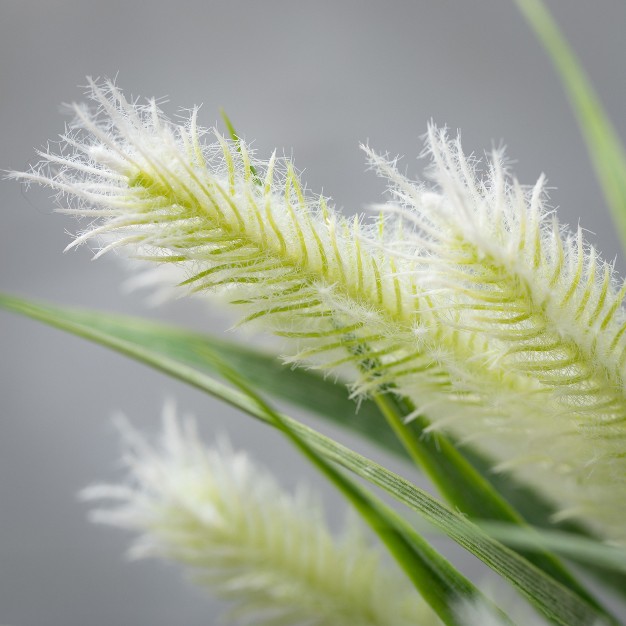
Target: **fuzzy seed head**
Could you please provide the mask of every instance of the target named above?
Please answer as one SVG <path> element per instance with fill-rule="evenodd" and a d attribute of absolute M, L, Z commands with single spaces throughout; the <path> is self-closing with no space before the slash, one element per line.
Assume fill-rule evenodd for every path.
<path fill-rule="evenodd" d="M 488 451 L 499 470 L 512 472 L 554 501 L 561 517 L 576 517 L 607 539 L 626 543 L 626 456 L 623 451 L 626 432 L 626 318 L 621 305 L 626 289 L 579 231 L 570 235 L 547 208 L 543 178 L 532 188 L 524 188 L 507 171 L 501 150 L 493 153 L 483 172 L 444 131 L 431 126 L 427 137 L 428 183 L 414 183 L 399 173 L 394 163 L 366 149 L 373 167 L 389 180 L 393 198 L 373 223 L 343 218 L 324 198 L 307 193 L 290 161 L 273 156 L 266 162 L 257 159 L 245 142 L 233 143 L 198 126 L 196 108 L 182 125 L 168 120 L 153 100 L 144 105 L 128 102 L 114 84 L 90 84 L 91 107 L 75 105 L 76 118 L 59 153 L 45 153 L 42 167 L 16 177 L 49 185 L 58 191 L 63 209 L 90 222 L 70 247 L 92 240 L 102 242 L 96 257 L 112 249 L 124 249 L 136 258 L 169 269 L 189 292 L 220 293 L 242 311 L 242 322 L 257 324 L 288 340 L 288 360 L 334 370 L 350 381 L 354 397 L 392 389 L 412 399 L 432 422 L 432 429 L 451 429 L 462 440 Z"/>
<path fill-rule="evenodd" d="M 458 433 L 502 459 L 498 469 L 510 469 L 564 506 L 559 517 L 577 516 L 613 539 L 626 540 L 623 518 L 626 513 L 626 386 L 626 316 L 621 306 L 626 288 L 618 282 L 613 266 L 603 260 L 584 239 L 580 228 L 572 235 L 558 223 L 555 215 L 547 208 L 543 176 L 533 188 L 524 188 L 507 172 L 502 151 L 494 151 L 482 172 L 478 163 L 464 155 L 459 140 L 449 140 L 444 130 L 430 127 L 427 145 L 432 164 L 428 174 L 434 186 L 413 183 L 398 173 L 391 163 L 369 151 L 372 165 L 391 181 L 393 199 L 388 208 L 407 225 L 404 239 L 386 248 L 391 256 L 399 250 L 417 264 L 415 274 L 428 277 L 434 308 L 442 312 L 442 323 L 484 342 L 476 351 L 476 363 L 504 377 L 528 381 L 527 391 L 514 398 L 504 386 L 491 390 L 491 405 L 498 404 L 500 416 L 485 415 L 479 420 L 462 415 L 446 424 Z M 471 387 L 475 383 L 461 369 L 457 374 Z"/>
<path fill-rule="evenodd" d="M 224 439 L 212 448 L 205 448 L 199 441 L 193 421 L 179 422 L 171 405 L 164 413 L 164 428 L 159 448 L 153 448 L 125 422 L 120 423 L 127 446 L 125 461 L 129 475 L 128 481 L 120 485 L 97 485 L 84 490 L 84 499 L 113 501 L 110 508 L 97 509 L 91 513 L 92 520 L 141 533 L 129 553 L 135 558 L 156 557 L 179 563 L 197 583 L 208 588 L 233 605 L 227 617 L 229 623 L 262 625 L 285 624 L 316 626 L 366 626 L 438 624 L 436 619 L 399 572 L 389 570 L 382 565 L 379 553 L 370 546 L 355 521 L 345 529 L 343 537 L 336 539 L 327 528 L 319 502 L 303 488 L 294 495 L 287 494 L 267 472 L 253 464 L 246 454 L 234 451 Z"/>

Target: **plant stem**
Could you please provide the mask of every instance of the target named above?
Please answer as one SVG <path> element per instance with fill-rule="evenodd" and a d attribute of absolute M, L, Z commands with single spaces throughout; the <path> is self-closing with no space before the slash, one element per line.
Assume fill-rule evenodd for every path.
<path fill-rule="evenodd" d="M 396 396 L 390 392 L 373 395 L 374 401 L 392 429 L 416 465 L 423 470 L 447 501 L 463 513 L 477 520 L 501 521 L 527 528 L 532 532 L 522 517 L 467 460 L 457 448 L 441 433 L 427 433 L 426 428 L 431 424 L 426 417 L 419 416 L 407 424 L 403 417 L 414 412 L 416 408 L 410 400 Z M 533 551 L 520 550 L 520 554 L 608 616 L 613 617 L 576 579 L 556 556 L 543 550 Z"/>

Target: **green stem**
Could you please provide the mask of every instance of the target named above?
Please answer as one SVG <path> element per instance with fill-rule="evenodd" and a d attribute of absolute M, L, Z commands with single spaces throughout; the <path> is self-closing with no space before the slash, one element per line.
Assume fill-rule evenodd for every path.
<path fill-rule="evenodd" d="M 499 543 L 470 522 L 400 476 L 287 416 L 281 415 L 281 419 L 316 451 L 327 459 L 380 488 L 417 513 L 512 584 L 549 619 L 563 626 L 587 626 L 599 617 L 599 612 L 579 596 L 528 562 L 516 552 Z M 214 376 L 219 372 L 208 365 L 212 362 L 203 357 L 206 353 L 222 355 L 222 347 L 193 339 L 193 344 L 205 369 L 209 369 L 211 375 L 205 374 L 195 361 L 183 358 L 170 344 L 166 347 L 152 335 L 148 341 L 141 333 L 152 325 L 145 320 L 134 320 L 102 313 L 48 306 L 0 293 L 0 308 L 27 316 L 114 350 L 220 399 L 265 423 L 276 425 L 249 397 L 217 381 Z M 166 333 L 160 326 L 157 335 L 163 339 Z M 610 619 L 608 623 L 617 625 L 617 621 Z"/>
<path fill-rule="evenodd" d="M 403 417 L 415 412 L 415 407 L 408 399 L 398 397 L 389 393 L 378 393 L 373 398 L 379 409 L 415 464 L 427 475 L 448 502 L 473 519 L 506 522 L 530 529 L 522 517 L 466 459 L 462 454 L 443 434 L 429 433 L 425 429 L 431 424 L 425 417 L 419 416 L 407 424 Z M 560 582 L 607 616 L 612 617 L 608 611 L 581 585 L 556 556 L 544 550 L 520 552 L 525 558 Z"/>
<path fill-rule="evenodd" d="M 441 433 L 427 433 L 426 429 L 431 423 L 424 417 L 420 415 L 408 424 L 404 422 L 404 416 L 414 411 L 415 407 L 405 398 L 398 398 L 388 394 L 376 394 L 373 399 L 412 459 L 428 476 L 446 499 L 464 513 L 472 518 L 499 520 L 522 523 L 523 519 L 494 489 L 490 483 L 472 466 L 452 443 Z"/>
<path fill-rule="evenodd" d="M 571 104 L 576 117 L 597 177 L 612 215 L 623 249 L 626 250 L 626 154 L 622 143 L 599 98 L 576 56 L 544 3 L 540 0 L 516 0 L 517 5 L 549 55 L 558 73 Z"/>
<path fill-rule="evenodd" d="M 413 583 L 415 587 L 446 626 L 463 626 L 465 621 L 457 609 L 464 601 L 483 603 L 499 617 L 503 626 L 514 626 L 513 622 L 499 609 L 485 598 L 478 589 L 445 559 L 402 517 L 363 487 L 347 476 L 315 449 L 282 415 L 278 413 L 235 371 L 212 352 L 208 357 L 214 360 L 221 374 L 254 402 L 270 423 L 277 427 L 314 466 L 331 481 L 355 508 L 378 536 Z"/>

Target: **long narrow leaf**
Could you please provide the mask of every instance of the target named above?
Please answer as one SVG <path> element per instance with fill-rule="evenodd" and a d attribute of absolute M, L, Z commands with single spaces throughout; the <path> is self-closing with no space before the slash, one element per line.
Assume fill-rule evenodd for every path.
<path fill-rule="evenodd" d="M 520 10 L 523 14 L 548 53 L 562 81 L 578 120 L 579 125 L 598 178 L 609 206 L 623 246 L 626 251 L 626 154 L 618 135 L 584 71 L 551 15 L 541 0 L 516 0 Z"/>
<path fill-rule="evenodd" d="M 319 453 L 383 489 L 395 498 L 420 514 L 428 521 L 517 587 L 536 607 L 550 619 L 565 626 L 582 626 L 602 617 L 598 611 L 574 593 L 531 564 L 515 552 L 491 538 L 462 516 L 450 510 L 431 496 L 405 479 L 296 421 L 283 416 L 287 423 Z M 268 417 L 247 397 L 210 377 L 193 367 L 133 339 L 132 331 L 119 335 L 105 325 L 72 318 L 73 310 L 42 306 L 17 298 L 0 295 L 0 306 L 31 317 L 108 347 L 153 367 L 225 401 L 266 422 Z M 96 320 L 107 318 L 105 314 L 92 314 Z"/>
<path fill-rule="evenodd" d="M 50 323 L 52 319 L 71 321 L 74 328 L 81 326 L 123 339 L 206 372 L 217 373 L 211 361 L 205 355 L 215 350 L 226 364 L 245 375 L 246 379 L 271 396 L 281 398 L 363 436 L 394 454 L 406 456 L 406 452 L 394 434 L 386 425 L 374 401 L 362 400 L 357 413 L 355 403 L 348 399 L 344 385 L 310 370 L 294 369 L 280 364 L 275 355 L 209 336 L 142 319 L 83 310 L 44 306 L 9 296 L 0 296 L 0 306 Z M 467 484 L 476 468 L 485 482 L 512 504 L 529 524 L 547 527 L 554 510 L 532 492 L 504 475 L 491 473 L 489 460 L 467 448 L 461 453 L 444 437 L 437 433 L 419 438 L 424 463 L 431 466 L 430 476 L 437 472 L 445 484 L 443 490 L 455 490 L 464 497 L 456 506 L 472 517 L 509 521 L 511 517 L 500 515 L 476 498 L 482 490 L 470 489 Z M 552 567 L 548 555 L 531 555 L 533 562 L 581 595 L 590 599 L 578 585 L 574 584 L 556 568 Z M 598 576 L 619 591 L 626 589 L 626 576 L 598 569 Z M 388 400 L 400 418 L 411 410 L 391 395 Z M 409 435 L 420 437 L 424 428 L 420 418 L 408 426 Z M 561 525 L 564 530 L 585 535 L 584 530 L 571 523 Z"/>
<path fill-rule="evenodd" d="M 412 422 L 418 431 L 409 429 L 404 422 L 404 416 L 414 414 L 415 408 L 408 400 L 387 395 L 373 397 L 377 404 L 389 423 L 418 465 L 423 468 L 449 504 L 470 517 L 484 519 L 526 528 L 526 521 L 496 490 L 493 485 L 475 468 L 445 436 L 427 434 L 428 420 L 420 416 Z M 522 546 L 521 553 L 532 563 L 599 609 L 604 610 L 594 598 L 547 548 L 528 551 Z"/>
<path fill-rule="evenodd" d="M 608 570 L 616 572 L 626 573 L 626 549 L 619 547 L 599 543 L 581 536 L 561 531 L 534 528 L 530 530 L 511 525 L 493 522 L 485 522 L 479 524 L 489 535 L 510 546 L 517 547 L 522 547 L 527 550 L 541 550 L 548 547 L 553 551 L 560 554 L 573 557 L 578 561 L 594 565 L 602 565 Z"/>
<path fill-rule="evenodd" d="M 345 385 L 331 377 L 323 377 L 314 371 L 283 365 L 276 355 L 229 341 L 177 327 L 140 318 L 67 307 L 59 307 L 0 294 L 0 307 L 55 325 L 63 320 L 72 324 L 72 328 L 83 327 L 92 331 L 96 330 L 149 349 L 205 372 L 217 373 L 213 362 L 206 358 L 206 354 L 215 351 L 227 365 L 240 372 L 260 390 L 320 416 L 361 435 L 390 452 L 401 456 L 405 455 L 403 447 L 386 425 L 374 403 L 365 399 L 358 405 L 348 397 Z"/>
<path fill-rule="evenodd" d="M 423 597 L 444 623 L 450 626 L 461 626 L 464 621 L 457 609 L 466 602 L 485 605 L 491 604 L 478 589 L 427 543 L 405 520 L 372 494 L 342 472 L 301 435 L 295 427 L 261 398 L 240 375 L 223 362 L 219 355 L 214 352 L 207 355 L 221 375 L 238 389 L 254 404 L 269 423 L 277 428 L 325 475 L 356 509 L 379 537 Z M 500 613 L 500 620 L 504 624 L 510 623 L 504 614 Z"/>

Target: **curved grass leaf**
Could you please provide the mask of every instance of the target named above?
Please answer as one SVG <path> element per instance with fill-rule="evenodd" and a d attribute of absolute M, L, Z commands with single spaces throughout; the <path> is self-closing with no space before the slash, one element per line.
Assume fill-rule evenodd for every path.
<path fill-rule="evenodd" d="M 587 563 L 595 565 L 601 565 L 608 570 L 615 572 L 626 573 L 626 548 L 604 544 L 575 534 L 559 531 L 534 528 L 530 529 L 502 523 L 485 521 L 486 522 L 477 522 L 489 535 L 512 547 L 521 547 L 527 550 L 541 550 L 548 548 L 556 553 L 576 559 L 579 563 Z"/>
<path fill-rule="evenodd" d="M 584 71 L 551 15 L 541 0 L 516 0 L 520 10 L 523 14 L 548 53 L 560 77 L 576 116 L 598 179 L 610 209 L 623 246 L 626 251 L 626 154 L 618 135 Z"/>
<path fill-rule="evenodd" d="M 471 518 L 486 519 L 526 528 L 526 521 L 500 494 L 494 487 L 460 452 L 447 437 L 441 434 L 427 435 L 429 423 L 426 418 L 420 416 L 413 421 L 419 432 L 408 429 L 404 421 L 404 416 L 415 413 L 415 407 L 408 400 L 390 395 L 381 395 L 373 398 L 390 425 L 418 466 L 423 468 L 449 504 Z M 599 609 L 605 611 L 594 598 L 550 551 L 548 547 L 527 551 L 521 545 L 520 553 L 532 563 Z"/>
<path fill-rule="evenodd" d="M 290 418 L 283 416 L 283 420 L 318 453 L 344 467 L 386 491 L 395 498 L 415 511 L 510 582 L 549 619 L 565 626 L 585 626 L 595 620 L 606 618 L 597 609 L 530 563 L 520 555 L 490 537 L 462 516 L 452 511 L 428 494 L 405 479 L 372 461 Z M 221 399 L 266 422 L 268 417 L 247 397 L 201 372 L 196 368 L 135 339 L 132 329 L 127 327 L 125 333 L 116 334 L 115 329 L 120 320 L 102 313 L 77 313 L 72 310 L 39 305 L 25 300 L 8 296 L 0 296 L 0 306 L 31 317 L 108 347 L 140 361 Z M 208 344 L 198 349 L 197 357 L 214 354 L 216 349 Z M 617 624 L 609 617 L 606 623 Z"/>
<path fill-rule="evenodd" d="M 456 609 L 465 602 L 490 606 L 489 602 L 478 589 L 437 552 L 398 514 L 367 490 L 343 473 L 294 428 L 288 419 L 275 411 L 261 396 L 257 394 L 243 378 L 220 358 L 217 353 L 213 352 L 206 355 L 224 378 L 238 389 L 256 406 L 267 422 L 279 429 L 293 443 L 295 447 L 319 469 L 351 503 L 378 536 L 413 583 L 416 588 L 443 622 L 450 626 L 461 626 L 466 622 Z M 503 626 L 513 623 L 493 605 L 492 610 L 498 614 Z"/>
<path fill-rule="evenodd" d="M 217 352 L 224 363 L 245 375 L 247 380 L 269 395 L 286 400 L 340 426 L 351 430 L 395 454 L 406 457 L 406 450 L 383 420 L 379 409 L 372 400 L 362 400 L 357 413 L 355 403 L 347 397 L 345 386 L 310 370 L 294 369 L 282 365 L 274 355 L 209 336 L 142 319 L 84 310 L 50 307 L 7 296 L 0 296 L 0 306 L 58 326 L 59 319 L 73 322 L 72 333 L 79 325 L 92 331 L 97 330 L 146 348 L 206 372 L 217 374 L 213 362 L 206 358 L 206 353 Z M 493 491 L 503 496 L 528 523 L 538 526 L 552 526 L 549 521 L 554 510 L 533 492 L 504 475 L 491 473 L 489 460 L 468 448 L 461 453 L 448 439 L 437 433 L 423 435 L 425 424 L 419 418 L 403 427 L 409 436 L 419 443 L 423 464 L 432 478 L 436 473 L 440 478 L 438 484 L 449 497 L 448 501 L 471 517 L 509 522 L 515 519 L 480 499 L 481 491 L 471 479 L 475 467 L 488 485 L 482 487 L 482 492 L 490 485 Z M 528 553 L 526 558 L 595 605 L 593 600 L 550 555 Z M 626 588 L 626 577 L 612 571 L 607 574 L 598 568 L 598 575 L 607 583 L 622 591 Z M 396 411 L 398 420 L 411 411 L 411 407 L 402 406 L 402 401 L 392 396 L 381 398 L 391 411 Z M 560 528 L 584 535 L 584 530 L 571 523 L 563 523 Z M 464 497 L 457 500 L 455 490 Z"/>

